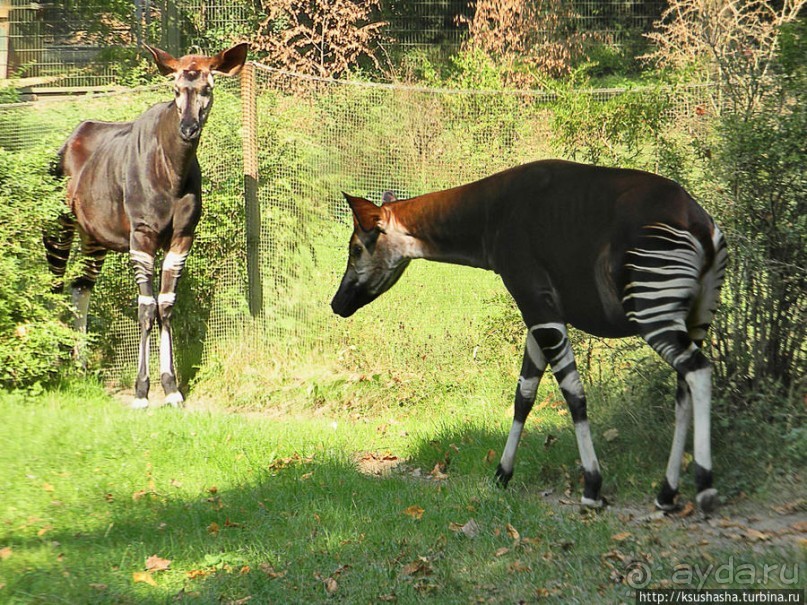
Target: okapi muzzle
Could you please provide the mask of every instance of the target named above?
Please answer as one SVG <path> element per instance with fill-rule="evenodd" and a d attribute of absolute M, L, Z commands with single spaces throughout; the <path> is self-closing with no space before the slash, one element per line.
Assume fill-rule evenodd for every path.
<path fill-rule="evenodd" d="M 337 292 L 331 302 L 331 307 L 334 312 L 342 317 L 349 317 L 362 307 L 372 302 L 396 283 L 407 267 L 410 259 L 406 257 L 402 249 L 399 235 L 391 227 L 388 208 L 375 206 L 372 202 L 344 194 L 353 211 L 354 229 L 350 242 L 347 267 Z M 391 201 L 395 199 L 385 193 L 385 200 Z"/>
<path fill-rule="evenodd" d="M 640 335 L 678 376 L 675 406 L 675 430 L 667 468 L 654 504 L 663 511 L 676 508 L 688 428 L 694 425 L 694 465 L 697 503 L 705 513 L 717 506 L 717 492 L 712 485 L 710 416 L 711 396 L 711 364 L 700 348 L 717 308 L 728 255 L 725 240 L 714 221 L 679 184 L 648 172 L 599 167 L 557 160 L 545 160 L 519 166 L 466 185 L 377 206 L 366 200 L 346 196 L 355 220 L 347 269 L 331 308 L 345 318 L 393 286 L 412 257 L 494 270 L 516 302 L 525 323 L 526 337 L 521 369 L 515 394 L 513 420 L 495 476 L 504 487 L 513 477 L 517 449 L 543 374 L 552 373 L 568 405 L 583 470 L 582 505 L 597 508 L 606 504 L 601 492 L 603 481 L 587 413 L 587 399 L 567 332 L 570 325 L 595 336 L 613 338 Z"/>

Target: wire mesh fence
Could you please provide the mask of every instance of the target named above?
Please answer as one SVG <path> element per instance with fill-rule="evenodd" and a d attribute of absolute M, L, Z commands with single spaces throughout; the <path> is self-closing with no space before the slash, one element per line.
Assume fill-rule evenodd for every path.
<path fill-rule="evenodd" d="M 328 307 L 345 265 L 352 222 L 342 191 L 380 202 L 384 191 L 392 191 L 400 199 L 469 182 L 522 162 L 556 156 L 550 125 L 558 95 L 545 92 L 451 90 L 303 77 L 251 63 L 240 81 L 221 78 L 216 88 L 216 100 L 198 151 L 204 179 L 202 221 L 180 285 L 175 321 L 176 354 L 180 373 L 242 346 L 268 350 L 286 347 L 346 347 L 385 326 L 378 352 L 394 356 L 395 347 L 416 347 L 432 359 L 450 359 L 458 345 L 451 340 L 452 325 L 471 323 L 481 338 L 490 303 L 504 292 L 495 275 L 477 270 L 429 263 L 413 263 L 394 292 L 380 298 L 370 309 L 347 322 L 335 318 Z M 171 98 L 167 85 L 116 93 L 0 107 L 0 147 L 22 153 L 33 147 L 55 151 L 80 119 L 124 120 L 134 118 L 153 103 Z M 136 289 L 127 255 L 109 255 L 91 304 L 90 330 L 95 336 L 94 349 L 109 377 L 130 381 L 137 359 Z M 712 91 L 706 87 L 669 90 L 669 112 L 681 124 L 694 118 Z M 627 92 L 621 89 L 581 91 L 601 103 Z"/>
<path fill-rule="evenodd" d="M 172 53 L 183 53 L 192 48 L 207 52 L 238 39 L 250 39 L 265 16 L 264 4 L 250 0 L 58 0 L 46 3 L 34 3 L 27 0 L 0 0 L 0 17 L 7 15 L 7 22 L 0 18 L 0 77 L 37 78 L 40 86 L 98 86 L 130 82 L 139 75 L 136 51 L 144 42 L 158 45 Z M 386 22 L 387 49 L 393 56 L 414 48 L 434 49 L 445 52 L 456 51 L 468 30 L 459 17 L 472 17 L 477 2 L 465 0 L 417 1 L 385 0 L 376 19 Z M 638 39 L 660 15 L 666 2 L 606 1 L 578 0 L 570 4 L 571 29 L 596 34 L 597 39 L 617 44 Z"/>

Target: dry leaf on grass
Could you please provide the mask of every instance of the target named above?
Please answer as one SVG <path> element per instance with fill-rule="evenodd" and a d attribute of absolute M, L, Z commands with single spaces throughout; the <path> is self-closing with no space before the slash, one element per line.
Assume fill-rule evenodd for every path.
<path fill-rule="evenodd" d="M 219 523 L 213 522 L 206 528 L 208 532 L 214 535 L 217 535 L 220 529 L 220 528 L 218 524 Z"/>
<path fill-rule="evenodd" d="M 157 586 L 157 584 L 153 578 L 151 572 L 145 571 L 147 572 L 135 572 L 132 574 L 133 582 L 136 583 L 144 583 L 153 586 Z"/>
<path fill-rule="evenodd" d="M 11 557 L 13 553 L 13 551 L 11 547 L 2 547 L 4 548 L 0 548 L 0 561 L 3 561 Z"/>
<path fill-rule="evenodd" d="M 506 529 L 508 536 L 514 540 L 518 540 L 520 539 L 520 535 L 518 531 L 509 523 L 507 524 L 506 525 Z"/>
<path fill-rule="evenodd" d="M 425 512 L 423 508 L 417 505 L 412 505 L 404 509 L 403 513 L 408 516 L 412 517 L 414 519 L 421 519 L 424 512 Z"/>
<path fill-rule="evenodd" d="M 497 549 L 495 553 L 493 554 L 497 557 L 500 557 L 506 554 L 510 551 L 510 549 L 506 547 L 502 547 L 498 549 Z"/>
<path fill-rule="evenodd" d="M 338 589 L 338 583 L 333 577 L 329 577 L 324 580 L 325 591 L 329 594 L 335 593 Z"/>
<path fill-rule="evenodd" d="M 160 557 L 156 555 L 152 555 L 146 559 L 145 566 L 148 572 L 152 572 L 165 571 L 170 567 L 171 561 Z"/>
<path fill-rule="evenodd" d="M 611 538 L 612 540 L 617 542 L 621 542 L 631 537 L 633 533 L 629 532 L 625 531 L 626 532 L 621 532 L 613 535 Z"/>
<path fill-rule="evenodd" d="M 492 449 L 489 449 L 485 457 L 485 459 L 486 463 L 490 464 L 494 462 L 496 457 L 496 451 Z"/>

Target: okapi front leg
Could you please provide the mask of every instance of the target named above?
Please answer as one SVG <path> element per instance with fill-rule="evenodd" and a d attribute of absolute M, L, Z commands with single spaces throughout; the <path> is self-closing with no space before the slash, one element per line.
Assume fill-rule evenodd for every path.
<path fill-rule="evenodd" d="M 154 264 L 154 256 L 146 252 L 132 248 L 129 253 L 134 269 L 139 292 L 138 301 L 138 321 L 141 333 L 138 355 L 138 370 L 135 385 L 135 398 L 130 406 L 134 409 L 148 408 L 149 402 L 148 397 L 150 385 L 149 373 L 150 335 L 156 316 L 156 302 L 154 298 L 152 281 Z"/>
<path fill-rule="evenodd" d="M 548 323 L 534 326 L 531 331 L 546 357 L 568 405 L 574 425 L 579 452 L 584 473 L 584 490 L 581 502 L 585 507 L 601 508 L 605 503 L 600 494 L 602 480 L 599 464 L 593 445 L 587 413 L 587 404 L 584 391 L 576 365 L 565 325 L 558 323 Z"/>
<path fill-rule="evenodd" d="M 499 464 L 495 473 L 496 480 L 505 488 L 513 475 L 515 455 L 523 430 L 527 418 L 533 406 L 536 396 L 539 383 L 547 364 L 546 360 L 532 334 L 528 332 L 526 341 L 522 367 L 515 396 L 514 417 L 510 432 Z"/>
<path fill-rule="evenodd" d="M 189 244 L 183 252 L 176 252 L 172 249 L 165 256 L 162 267 L 161 288 L 158 298 L 158 305 L 160 324 L 160 363 L 161 381 L 166 397 L 166 403 L 175 407 L 180 406 L 183 402 L 183 397 L 178 389 L 174 367 L 171 325 L 172 314 L 176 299 L 176 290 L 188 253 Z"/>

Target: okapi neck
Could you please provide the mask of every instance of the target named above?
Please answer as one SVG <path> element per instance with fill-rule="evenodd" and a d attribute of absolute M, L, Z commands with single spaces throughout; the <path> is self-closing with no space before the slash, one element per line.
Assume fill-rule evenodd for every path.
<path fill-rule="evenodd" d="M 157 133 L 158 142 L 169 165 L 177 176 L 184 176 L 187 172 L 189 166 L 196 154 L 201 135 L 190 141 L 184 140 L 180 134 L 180 119 L 173 102 L 169 102 L 161 113 Z"/>
<path fill-rule="evenodd" d="M 389 207 L 405 232 L 420 241 L 422 257 L 430 260 L 490 269 L 491 265 L 487 255 L 489 235 L 492 231 L 491 208 L 495 202 L 495 198 L 487 197 L 473 184 L 390 203 Z"/>

